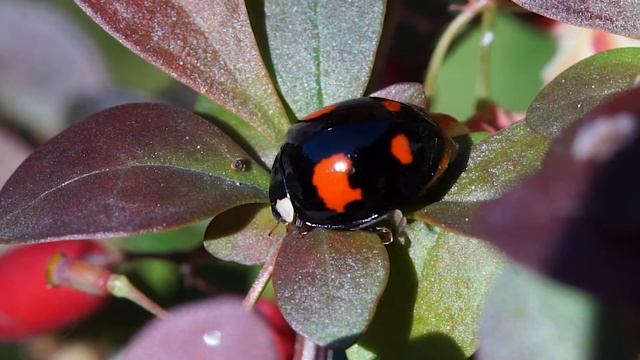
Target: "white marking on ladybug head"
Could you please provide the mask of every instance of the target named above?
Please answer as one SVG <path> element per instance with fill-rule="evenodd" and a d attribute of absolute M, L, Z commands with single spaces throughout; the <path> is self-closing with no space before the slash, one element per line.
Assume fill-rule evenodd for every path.
<path fill-rule="evenodd" d="M 605 161 L 635 138 L 637 134 L 637 121 L 632 113 L 620 113 L 609 117 L 602 117 L 584 126 L 575 136 L 571 149 L 571 153 L 576 160 L 583 161 Z"/>
<path fill-rule="evenodd" d="M 295 213 L 292 203 L 289 197 L 284 197 L 286 198 L 276 200 L 276 204 L 275 206 L 277 211 L 281 217 L 285 222 L 289 223 L 293 222 Z"/>

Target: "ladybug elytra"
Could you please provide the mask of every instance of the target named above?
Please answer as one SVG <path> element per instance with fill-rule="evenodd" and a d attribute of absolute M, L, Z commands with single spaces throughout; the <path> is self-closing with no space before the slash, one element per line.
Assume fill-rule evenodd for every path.
<path fill-rule="evenodd" d="M 454 156 L 455 144 L 430 116 L 417 107 L 392 100 L 370 97 L 363 97 L 328 106 L 309 115 L 292 126 L 287 133 L 285 141 L 273 164 L 269 194 L 273 214 L 276 219 L 297 225 L 333 229 L 358 229 L 370 227 L 394 212 L 416 202 L 444 171 Z"/>

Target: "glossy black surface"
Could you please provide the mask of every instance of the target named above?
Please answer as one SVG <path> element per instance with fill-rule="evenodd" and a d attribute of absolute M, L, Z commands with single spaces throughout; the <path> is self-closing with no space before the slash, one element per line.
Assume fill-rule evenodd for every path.
<path fill-rule="evenodd" d="M 271 186 L 269 192 L 274 216 L 280 218 L 275 208 L 275 200 L 283 198 L 288 193 L 291 199 L 297 216 L 305 224 L 316 227 L 347 229 L 367 226 L 391 210 L 400 209 L 416 201 L 435 174 L 444 152 L 445 142 L 441 130 L 423 111 L 403 103 L 399 111 L 393 112 L 383 106 L 383 99 L 371 98 L 359 98 L 337 104 L 336 109 L 315 119 L 300 121 L 290 128 L 280 152 L 273 165 Z M 349 177 L 350 187 L 362 189 L 363 198 L 348 204 L 345 212 L 341 213 L 328 209 L 311 181 L 314 167 L 319 161 L 338 153 L 345 153 L 352 162 L 352 171 Z M 391 152 L 391 139 L 398 134 L 403 134 L 408 138 L 414 161 L 404 166 Z"/>

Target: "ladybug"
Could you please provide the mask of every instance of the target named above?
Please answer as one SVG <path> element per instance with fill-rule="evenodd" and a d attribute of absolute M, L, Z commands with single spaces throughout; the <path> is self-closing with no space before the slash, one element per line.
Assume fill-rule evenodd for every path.
<path fill-rule="evenodd" d="M 272 167 L 269 195 L 273 215 L 277 220 L 296 225 L 331 229 L 350 230 L 369 228 L 382 220 L 397 217 L 399 210 L 415 203 L 445 170 L 455 155 L 456 146 L 453 141 L 429 115 L 415 106 L 391 100 L 373 97 L 363 97 L 342 102 L 322 108 L 292 125 Z"/>

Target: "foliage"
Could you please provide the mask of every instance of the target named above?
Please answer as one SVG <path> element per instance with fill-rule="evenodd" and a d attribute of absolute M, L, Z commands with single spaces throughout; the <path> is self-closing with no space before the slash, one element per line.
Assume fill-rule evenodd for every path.
<path fill-rule="evenodd" d="M 88 15 L 132 51 L 200 93 L 194 112 L 155 103 L 132 103 L 94 113 L 38 148 L 15 172 L 0 191 L 0 243 L 15 244 L 93 238 L 137 237 L 114 243 L 124 262 L 151 254 L 176 262 L 189 280 L 205 292 L 218 293 L 193 273 L 211 271 L 219 278 L 234 278 L 237 268 L 210 257 L 247 265 L 264 265 L 244 304 L 254 302 L 273 271 L 273 291 L 284 317 L 296 332 L 321 346 L 346 350 L 351 359 L 438 357 L 463 360 L 475 354 L 483 359 L 544 358 L 553 353 L 572 360 L 586 357 L 598 343 L 600 353 L 615 347 L 623 359 L 638 353 L 638 340 L 631 335 L 640 324 L 616 315 L 610 304 L 624 304 L 624 311 L 635 315 L 640 298 L 637 287 L 640 221 L 633 206 L 640 201 L 636 192 L 640 109 L 638 100 L 639 48 L 610 50 L 577 63 L 541 89 L 538 75 L 552 51 L 549 36 L 513 15 L 495 13 L 500 1 L 470 2 L 443 36 L 463 34 L 440 69 L 436 96 L 426 100 L 422 84 L 401 81 L 378 90 L 371 80 L 375 62 L 385 48 L 383 23 L 394 15 L 391 1 L 361 0 L 346 8 L 339 0 L 316 0 L 243 2 L 224 0 L 197 2 L 183 0 L 123 1 L 75 0 Z M 288 229 L 275 229 L 268 203 L 269 168 L 292 121 L 328 104 L 369 94 L 467 118 L 496 104 L 518 111 L 528 109 L 525 118 L 492 135 L 454 133 L 459 154 L 422 207 L 405 212 L 410 221 L 405 233 L 386 246 L 373 232 Z M 231 354 L 279 356 L 274 342 L 259 335 L 273 331 L 253 313 L 244 312 L 238 298 L 222 298 L 185 306 L 139 333 L 124 353 L 124 358 L 140 358 L 156 351 L 167 357 L 164 343 L 181 343 L 175 354 Z M 637 10 L 629 2 L 516 1 L 527 9 L 570 23 L 638 36 Z M 475 8 L 484 17 L 479 28 L 464 34 L 456 26 L 468 24 Z M 556 280 L 543 279 L 511 265 L 506 256 Z M 493 91 L 480 94 L 470 78 L 476 76 L 477 84 L 492 83 Z M 105 85 L 103 64 L 94 73 L 98 87 Z M 621 337 L 589 337 L 608 329 Z M 223 346 L 202 344 L 212 341 L 224 333 Z M 193 250 L 202 237 L 207 253 Z M 0 96 L 0 100 L 14 104 L 16 96 Z M 200 267 L 204 254 L 205 261 L 217 269 Z M 211 330 L 208 316 L 220 322 Z M 592 321 L 596 310 L 603 321 Z M 569 290 L 563 282 L 582 289 Z M 172 267 L 166 278 L 176 277 Z"/>

